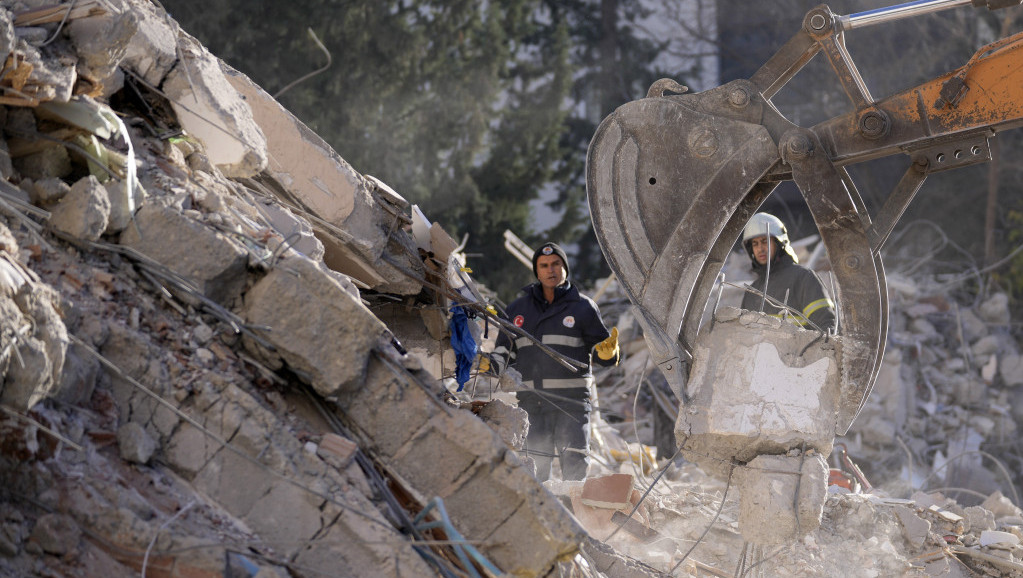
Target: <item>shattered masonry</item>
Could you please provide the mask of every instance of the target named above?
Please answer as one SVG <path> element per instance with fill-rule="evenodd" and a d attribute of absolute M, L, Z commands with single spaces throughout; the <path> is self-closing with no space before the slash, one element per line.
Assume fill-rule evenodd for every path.
<path fill-rule="evenodd" d="M 0 47 L 3 57 L 0 157 L 0 398 L 0 572 L 15 575 L 106 576 L 430 576 L 461 564 L 439 531 L 413 529 L 414 513 L 439 497 L 455 528 L 493 565 L 511 575 L 729 576 L 751 556 L 771 576 L 914 576 L 1023 575 L 1022 514 L 1001 473 L 978 453 L 986 442 L 1014 438 L 1023 402 L 1023 363 L 1015 339 L 995 329 L 1009 325 L 1008 304 L 1001 293 L 962 310 L 948 299 L 923 297 L 912 284 L 893 276 L 893 340 L 874 393 L 844 443 L 859 460 L 882 472 L 903 432 L 909 455 L 947 459 L 889 476 L 902 498 L 835 491 L 804 501 L 823 505 L 768 528 L 741 500 L 773 504 L 775 485 L 741 474 L 729 485 L 698 459 L 668 467 L 652 489 L 654 450 L 631 439 L 648 439 L 649 413 L 633 396 L 647 356 L 629 312 L 613 313 L 623 333 L 623 365 L 601 375 L 601 408 L 629 418 L 625 427 L 595 419 L 595 463 L 586 482 L 535 482 L 518 453 L 526 430 L 520 410 L 493 400 L 476 415 L 447 403 L 442 377 L 454 365 L 437 303 L 422 306 L 424 283 L 443 280 L 454 244 L 437 224 L 424 233 L 438 259 L 422 261 L 408 203 L 381 181 L 357 171 L 248 78 L 219 61 L 153 3 L 134 0 L 86 0 L 59 6 L 1 0 Z M 729 456 L 742 460 L 791 445 L 793 428 L 813 449 L 804 456 L 770 455 L 752 466 L 816 480 L 797 491 L 818 493 L 822 463 L 831 449 L 827 416 L 785 413 L 782 406 L 756 452 L 743 454 L 749 441 L 724 440 Z M 982 488 L 984 499 L 966 507 L 961 493 L 933 491 L 939 484 Z M 692 435 L 709 424 L 721 429 L 730 416 L 691 416 Z"/>

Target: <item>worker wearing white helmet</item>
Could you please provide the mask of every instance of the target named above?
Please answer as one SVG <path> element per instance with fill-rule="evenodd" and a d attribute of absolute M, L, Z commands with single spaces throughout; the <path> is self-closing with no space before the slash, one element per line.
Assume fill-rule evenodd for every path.
<path fill-rule="evenodd" d="M 756 213 L 743 230 L 742 242 L 752 260 L 752 267 L 758 278 L 751 286 L 754 291 L 746 291 L 741 305 L 743 309 L 758 311 L 762 310 L 771 315 L 782 316 L 782 308 L 772 305 L 772 300 L 786 305 L 789 310 L 788 319 L 805 328 L 817 327 L 824 330 L 835 328 L 835 316 L 833 303 L 828 297 L 819 278 L 813 271 L 798 264 L 798 258 L 790 245 L 787 231 L 783 222 L 775 216 L 767 213 Z M 771 299 L 764 299 L 761 293 L 765 293 Z"/>

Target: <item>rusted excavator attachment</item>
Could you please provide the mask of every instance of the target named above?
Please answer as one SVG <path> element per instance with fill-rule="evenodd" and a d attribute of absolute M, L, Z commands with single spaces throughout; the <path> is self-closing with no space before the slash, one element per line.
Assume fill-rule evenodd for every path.
<path fill-rule="evenodd" d="M 999 130 L 1023 125 L 1023 34 L 1006 38 L 981 48 L 965 66 L 912 89 L 875 102 L 845 48 L 844 33 L 855 28 L 964 4 L 963 0 L 910 3 L 850 16 L 837 16 L 824 4 L 806 13 L 801 30 L 752 77 L 697 94 L 664 94 L 672 82 L 658 81 L 647 97 L 621 106 L 601 123 L 589 147 L 587 162 L 588 201 L 597 237 L 612 269 L 641 313 L 648 347 L 668 381 L 685 403 L 685 377 L 705 306 L 724 261 L 751 216 L 781 181 L 794 180 L 806 201 L 832 262 L 843 347 L 841 395 L 836 434 L 845 434 L 869 394 L 882 358 L 887 330 L 887 289 L 879 250 L 928 174 L 990 160 L 989 139 Z M 806 129 L 792 124 L 772 105 L 771 99 L 817 52 L 825 55 L 853 105 L 848 113 Z M 906 154 L 914 161 L 877 214 L 870 216 L 845 166 L 894 154 Z M 1021 0 L 986 0 L 989 9 L 1019 4 Z"/>

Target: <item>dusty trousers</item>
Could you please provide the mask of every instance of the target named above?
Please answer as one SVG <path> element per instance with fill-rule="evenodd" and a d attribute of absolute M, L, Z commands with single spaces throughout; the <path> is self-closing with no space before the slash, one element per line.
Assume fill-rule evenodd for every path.
<path fill-rule="evenodd" d="M 518 405 L 528 413 L 529 427 L 525 445 L 527 454 L 535 460 L 537 479 L 542 482 L 550 478 L 553 459 L 559 456 L 563 480 L 580 480 L 585 478 L 588 464 L 589 428 L 589 416 L 592 406 L 587 388 L 567 388 L 563 389 L 522 391 L 517 393 Z"/>

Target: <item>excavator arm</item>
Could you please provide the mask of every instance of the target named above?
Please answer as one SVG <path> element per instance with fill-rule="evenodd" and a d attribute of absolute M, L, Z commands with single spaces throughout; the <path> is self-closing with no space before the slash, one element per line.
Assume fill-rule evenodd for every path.
<path fill-rule="evenodd" d="M 1019 4 L 1021 0 L 928 0 L 847 16 L 836 15 L 824 4 L 806 13 L 801 30 L 749 79 L 737 80 L 701 93 L 687 94 L 675 82 L 657 81 L 645 98 L 622 105 L 598 126 L 587 155 L 587 194 L 595 232 L 608 262 L 638 310 L 650 352 L 680 399 L 686 403 L 686 377 L 704 310 L 723 263 L 748 220 L 781 181 L 794 180 L 807 204 L 830 257 L 837 288 L 839 334 L 843 340 L 842 377 L 836 434 L 846 433 L 869 394 L 883 356 L 887 327 L 887 289 L 879 250 L 928 174 L 991 160 L 989 139 L 998 131 L 1023 125 L 1023 35 L 1018 34 L 983 47 L 963 67 L 916 87 L 880 100 L 873 100 L 844 44 L 846 30 L 970 3 L 992 9 Z M 794 125 L 775 108 L 770 99 L 818 53 L 824 54 L 853 105 L 849 113 L 807 128 Z M 907 154 L 913 162 L 875 216 L 870 216 L 845 166 L 896 154 Z"/>

